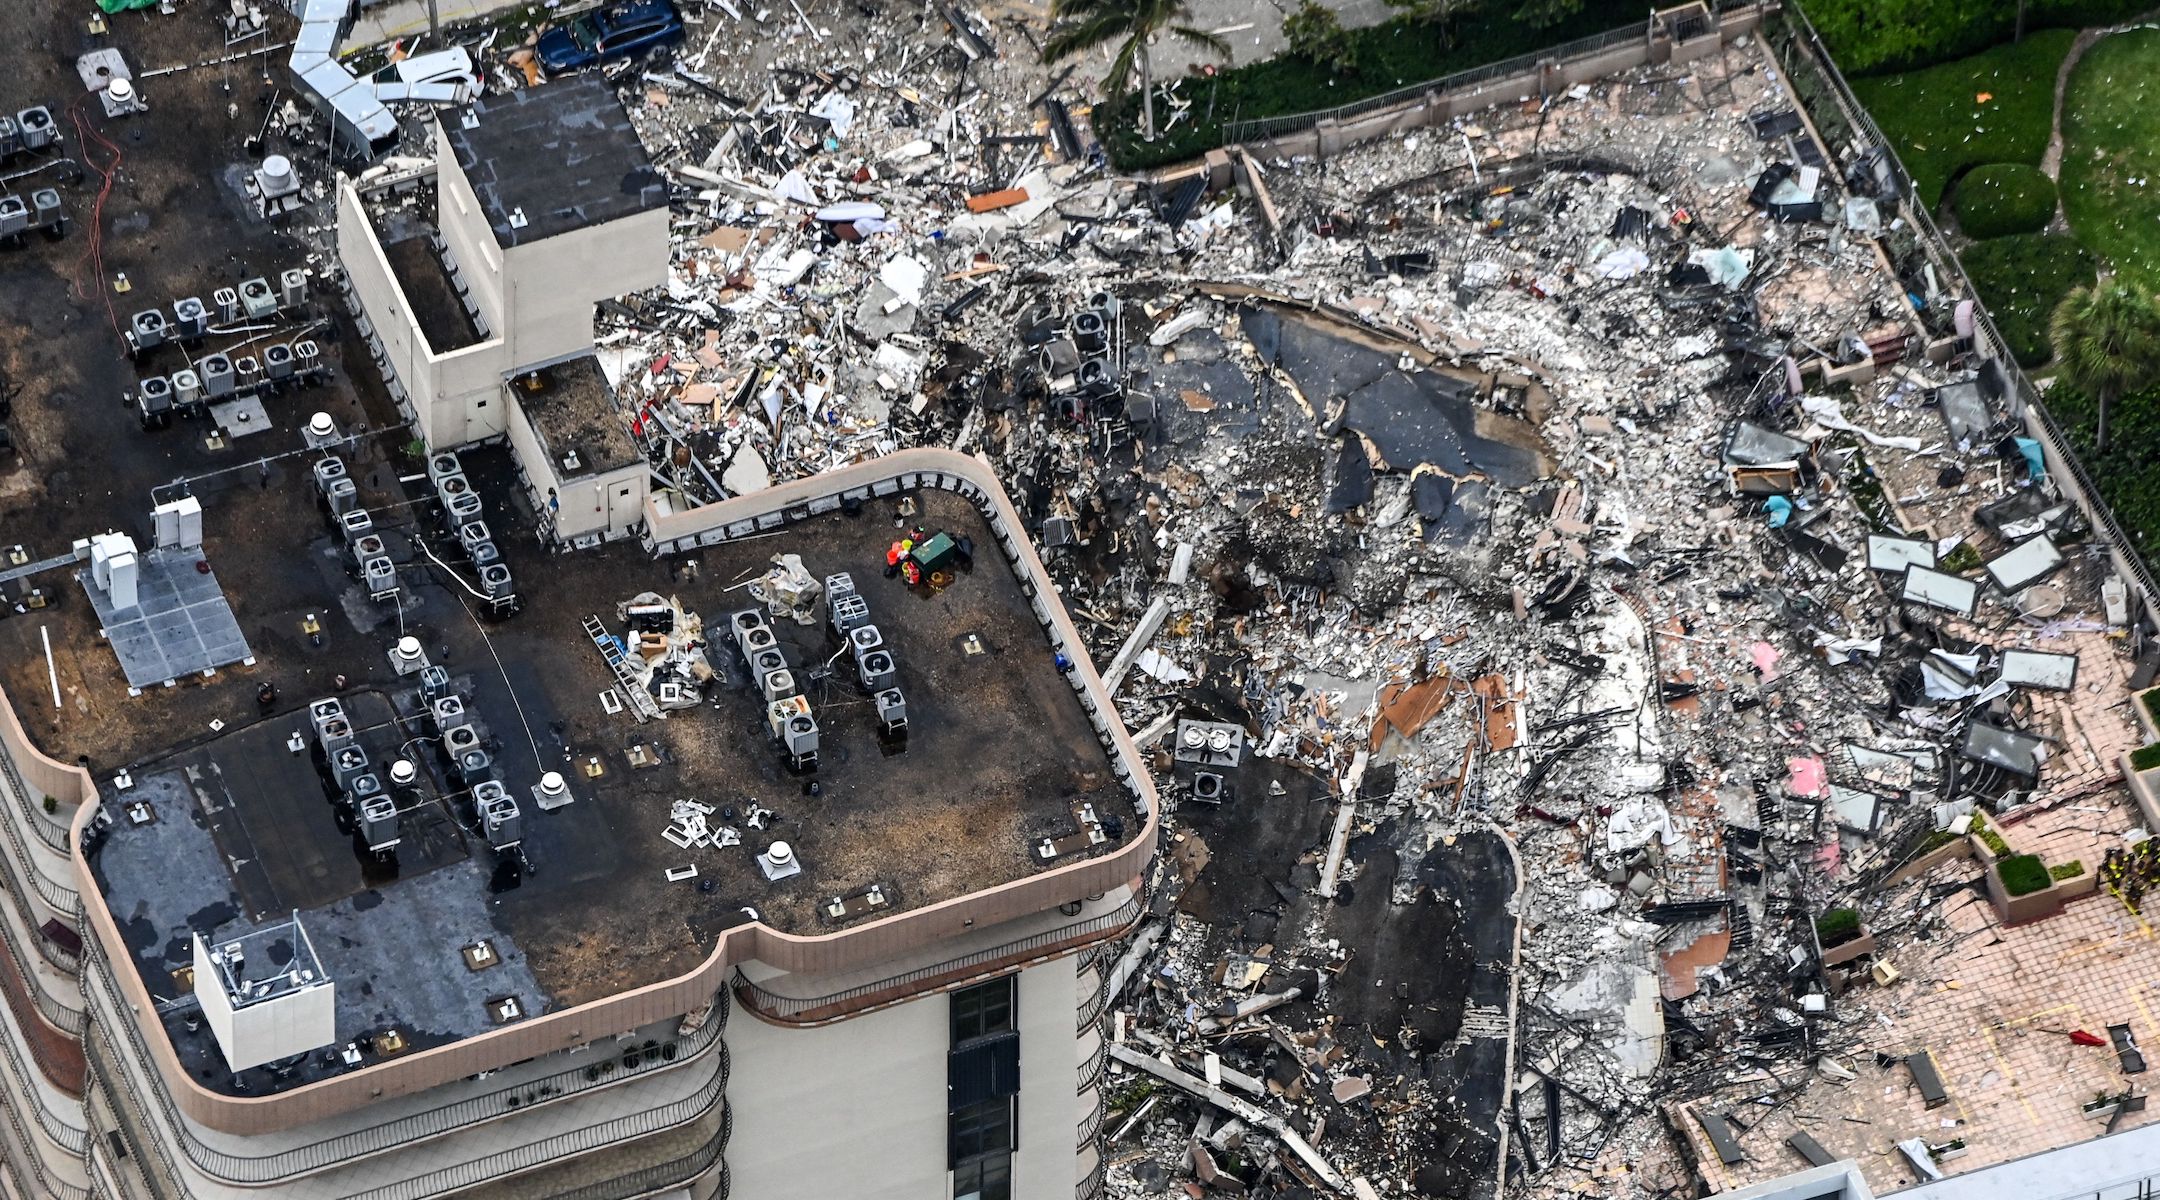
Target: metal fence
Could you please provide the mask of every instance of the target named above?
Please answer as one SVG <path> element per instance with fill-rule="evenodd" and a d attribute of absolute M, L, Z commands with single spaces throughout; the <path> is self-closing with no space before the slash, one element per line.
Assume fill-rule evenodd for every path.
<path fill-rule="evenodd" d="M 1781 54 L 1791 85 L 1826 138 L 1835 143 L 1834 130 L 1846 140 L 1883 151 L 1895 168 L 1905 200 L 1900 206 L 1905 228 L 1886 230 L 1886 238 L 1897 252 L 1924 254 L 1951 290 L 1974 302 L 1974 343 L 2002 366 L 2013 401 L 2013 411 L 2051 452 L 2050 457 L 2069 473 L 2084 502 L 2081 506 L 2130 572 L 2143 604 L 2149 609 L 2160 602 L 2160 589 L 2136 541 L 2120 526 L 2103 495 L 2027 375 L 2016 362 L 1980 295 L 1922 201 L 1911 194 L 1910 175 L 1890 142 L 1852 92 L 1809 21 L 1796 5 L 1786 4 L 1764 25 L 1764 33 Z"/>
<path fill-rule="evenodd" d="M 1473 92 L 1494 81 L 1536 69 L 1541 63 L 1585 56 L 1649 37 L 1648 25 L 1633 25 L 1564 43 L 1546 49 L 1465 70 L 1328 109 L 1273 117 L 1224 122 L 1224 144 L 1248 144 L 1311 129 L 1324 122 L 1341 121 L 1442 93 Z"/>

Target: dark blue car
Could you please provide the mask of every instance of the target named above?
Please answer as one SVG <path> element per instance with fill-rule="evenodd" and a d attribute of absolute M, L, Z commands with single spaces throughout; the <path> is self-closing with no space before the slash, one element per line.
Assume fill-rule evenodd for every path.
<path fill-rule="evenodd" d="M 679 42 L 685 34 L 684 22 L 671 0 L 638 0 L 582 14 L 545 32 L 538 41 L 535 52 L 543 68 L 552 73 L 566 72 L 640 52 L 654 46 Z"/>

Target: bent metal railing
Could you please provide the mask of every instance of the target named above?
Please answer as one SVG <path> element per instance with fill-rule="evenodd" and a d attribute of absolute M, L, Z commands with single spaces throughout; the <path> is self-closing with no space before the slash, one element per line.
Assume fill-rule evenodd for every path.
<path fill-rule="evenodd" d="M 930 991 L 954 987 L 1035 959 L 1054 957 L 1094 942 L 1116 937 L 1137 923 L 1144 910 L 1143 895 L 1137 894 L 1111 911 L 956 958 L 833 993 L 812 997 L 781 996 L 749 980 L 739 969 L 734 975 L 734 996 L 754 1015 L 778 1023 L 804 1026 L 822 1024 L 897 1004 Z"/>
<path fill-rule="evenodd" d="M 614 1055 L 599 1055 L 541 1077 L 454 1101 L 363 1129 L 262 1156 L 235 1155 L 197 1141 L 154 1073 L 153 1062 L 137 1025 L 120 1001 L 109 974 L 111 967 L 99 950 L 86 955 L 85 979 L 96 989 L 153 1084 L 130 1094 L 149 1094 L 172 1138 L 192 1165 L 216 1179 L 240 1185 L 264 1184 L 330 1168 L 356 1158 L 399 1148 L 462 1128 L 656 1074 L 653 1061 L 635 1069 L 618 1069 Z M 642 1046 L 634 1049 L 642 1060 L 655 1060 L 661 1069 L 698 1062 L 720 1045 L 727 1017 L 725 1002 L 717 1004 L 699 1030 L 662 1042 L 649 1053 Z"/>

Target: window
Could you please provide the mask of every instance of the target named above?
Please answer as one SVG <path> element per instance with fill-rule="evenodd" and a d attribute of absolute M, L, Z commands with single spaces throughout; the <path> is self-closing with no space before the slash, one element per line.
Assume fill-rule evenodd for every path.
<path fill-rule="evenodd" d="M 956 1110 L 950 1116 L 951 1161 L 957 1166 L 989 1155 L 1008 1154 L 1014 1147 L 1014 1105 L 1012 1097 L 995 1098 Z"/>
<path fill-rule="evenodd" d="M 1008 976 L 956 991 L 951 996 L 952 1042 L 955 1047 L 978 1038 L 1014 1030 L 1014 976 Z"/>
<path fill-rule="evenodd" d="M 1009 1154 L 999 1154 L 962 1165 L 953 1171 L 953 1200 L 1011 1200 L 1011 1171 Z"/>
<path fill-rule="evenodd" d="M 950 1004 L 952 1047 L 949 1057 L 948 1098 L 949 1164 L 954 1172 L 954 1200 L 1011 1200 L 1010 1157 L 1016 1146 L 1016 1096 L 1019 1089 L 1019 1035 L 1015 1027 L 1015 976 L 1008 976 L 953 992 Z"/>

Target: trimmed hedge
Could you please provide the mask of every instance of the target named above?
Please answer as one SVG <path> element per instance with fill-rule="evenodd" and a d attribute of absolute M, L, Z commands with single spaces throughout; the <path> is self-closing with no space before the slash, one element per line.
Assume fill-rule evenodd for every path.
<path fill-rule="evenodd" d="M 2029 368 L 2040 366 L 2053 357 L 2046 327 L 2054 309 L 2073 288 L 2094 278 L 2094 258 L 2074 238 L 2061 234 L 2019 234 L 1979 241 L 1958 255 L 2019 365 Z"/>
<path fill-rule="evenodd" d="M 2049 874 L 2051 879 L 2058 882 L 2070 880 L 2081 876 L 2086 872 L 2081 860 L 2073 860 L 2049 867 Z"/>
<path fill-rule="evenodd" d="M 2051 877 L 2043 861 L 2035 854 L 2020 854 L 2001 860 L 1997 865 L 1997 871 L 2007 894 L 2014 897 L 2027 895 L 2044 890 L 2051 885 Z"/>
<path fill-rule="evenodd" d="M 1853 908 L 1838 908 L 1827 911 L 1816 919 L 1816 931 L 1821 946 L 1826 949 L 1848 942 L 1860 935 L 1860 916 Z"/>
<path fill-rule="evenodd" d="M 1970 0 L 1800 0 L 1801 7 L 1847 74 L 1869 74 L 1910 69 L 1969 56 L 1991 46 L 2009 42 L 2016 31 L 2017 0 L 1981 3 Z M 2114 24 L 2153 10 L 2155 0 L 2026 0 L 2025 28 L 2028 35 L 2040 30 Z"/>
<path fill-rule="evenodd" d="M 2133 770 L 2142 771 L 2160 767 L 2160 743 L 2154 743 L 2139 748 L 2132 752 L 2130 759 Z"/>
<path fill-rule="evenodd" d="M 1853 92 L 1869 111 L 1910 174 L 1916 195 L 1933 211 L 1950 181 L 1968 168 L 1990 163 L 2019 163 L 2037 166 L 2045 153 L 2053 120 L 2053 87 L 2058 70 L 2075 39 L 2073 31 L 2057 30 L 2031 36 L 2019 44 L 2002 46 L 1968 58 L 1894 76 L 1852 80 Z"/>
<path fill-rule="evenodd" d="M 1977 166 L 1961 178 L 1954 187 L 1953 208 L 1961 231 L 1975 240 L 2042 231 L 2054 217 L 2057 206 L 2057 185 L 2036 167 L 2018 163 L 2000 163 Z"/>
<path fill-rule="evenodd" d="M 1142 107 L 1137 85 L 1125 95 L 1100 102 L 1092 109 L 1092 126 L 1116 169 L 1135 171 L 1188 160 L 1222 145 L 1225 122 L 1296 114 L 1327 109 L 1618 28 L 1644 23 L 1644 8 L 1621 0 L 1585 0 L 1582 10 L 1549 27 L 1533 28 L 1518 20 L 1467 17 L 1448 27 L 1402 19 L 1346 32 L 1356 75 L 1341 75 L 1291 54 L 1205 75 L 1195 72 L 1185 76 L 1178 95 L 1192 104 L 1191 116 L 1169 127 L 1170 107 L 1158 95 L 1156 109 L 1159 135 L 1152 143 L 1142 138 Z"/>

